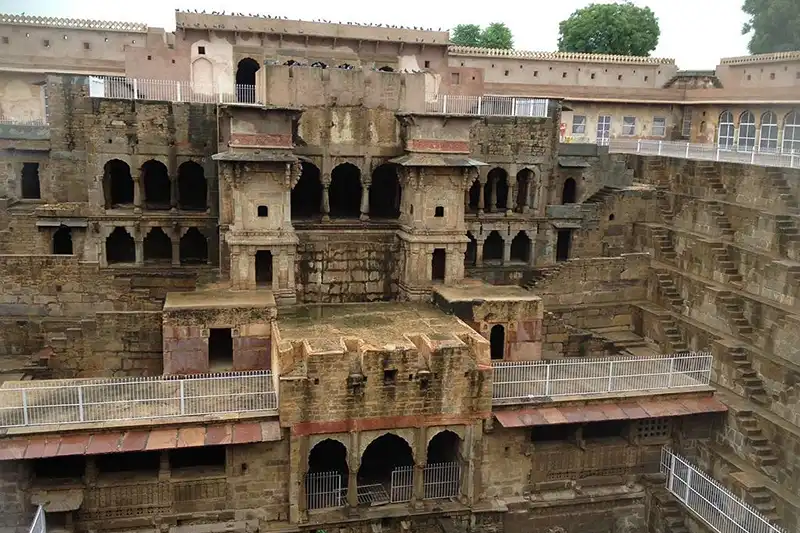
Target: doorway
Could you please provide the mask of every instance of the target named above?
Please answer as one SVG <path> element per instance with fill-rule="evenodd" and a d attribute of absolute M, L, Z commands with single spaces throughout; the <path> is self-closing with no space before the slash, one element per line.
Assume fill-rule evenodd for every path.
<path fill-rule="evenodd" d="M 209 358 L 209 370 L 213 372 L 232 369 L 233 365 L 233 345 L 231 328 L 211 328 L 209 336 L 208 350 Z"/>

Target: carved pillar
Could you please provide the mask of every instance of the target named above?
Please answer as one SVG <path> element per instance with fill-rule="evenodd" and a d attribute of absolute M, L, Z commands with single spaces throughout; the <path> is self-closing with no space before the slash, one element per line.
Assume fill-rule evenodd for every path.
<path fill-rule="evenodd" d="M 330 175 L 328 174 L 323 176 L 322 185 L 323 185 L 322 198 L 322 202 L 321 209 L 323 217 L 323 221 L 327 221 L 330 220 L 330 211 L 329 190 L 331 179 Z"/>
<path fill-rule="evenodd" d="M 365 221 L 369 220 L 369 196 L 371 184 L 371 180 L 367 180 L 362 182 L 362 189 L 360 211 L 360 220 Z"/>
<path fill-rule="evenodd" d="M 484 214 L 485 210 L 485 186 L 487 182 L 487 177 L 484 176 L 478 179 L 480 186 L 479 195 L 478 210 L 478 214 L 480 215 Z"/>
<path fill-rule="evenodd" d="M 503 264 L 506 264 L 510 262 L 511 249 L 512 239 L 510 235 L 504 240 L 503 259 Z"/>
<path fill-rule="evenodd" d="M 482 266 L 483 262 L 483 252 L 485 239 L 476 239 L 476 253 L 475 266 L 477 267 Z"/>
<path fill-rule="evenodd" d="M 134 189 L 134 208 L 141 209 L 142 205 L 142 180 L 141 176 L 137 176 L 133 181 Z"/>
<path fill-rule="evenodd" d="M 174 266 L 180 266 L 180 241 L 179 237 L 180 233 L 178 231 L 171 240 L 172 252 L 172 257 L 171 264 Z"/>
<path fill-rule="evenodd" d="M 170 196 L 170 200 L 171 209 L 176 210 L 178 209 L 179 197 L 178 179 L 177 176 L 171 176 L 170 179 L 170 190 L 171 188 Z"/>
<path fill-rule="evenodd" d="M 488 211 L 493 212 L 497 211 L 497 178 L 492 178 L 489 183 L 490 183 L 489 199 L 488 200 L 489 207 Z"/>
<path fill-rule="evenodd" d="M 529 266 L 533 267 L 536 263 L 537 242 L 539 238 L 538 235 L 538 227 L 534 226 L 532 230 L 526 230 L 530 239 L 530 243 L 529 256 L 528 260 Z"/>
<path fill-rule="evenodd" d="M 510 215 L 514 212 L 516 207 L 515 203 L 516 201 L 516 197 L 515 193 L 517 185 L 517 181 L 516 177 L 509 177 L 508 182 L 507 194 L 506 201 L 506 216 Z"/>
<path fill-rule="evenodd" d="M 350 514 L 356 514 L 358 509 L 357 484 L 357 475 L 360 465 L 360 457 L 359 453 L 360 447 L 359 433 L 354 431 L 350 433 L 350 441 L 348 463 L 348 469 L 347 502 Z"/>
<path fill-rule="evenodd" d="M 134 237 L 135 241 L 135 263 L 138 265 L 142 265 L 144 262 L 143 237 L 139 231 Z"/>

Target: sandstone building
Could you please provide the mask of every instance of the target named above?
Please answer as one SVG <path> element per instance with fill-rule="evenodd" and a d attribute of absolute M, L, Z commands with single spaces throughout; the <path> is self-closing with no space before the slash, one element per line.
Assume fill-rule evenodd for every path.
<path fill-rule="evenodd" d="M 797 54 L 723 61 L 716 73 L 680 73 L 672 62 L 653 59 L 511 53 L 448 47 L 446 32 L 178 12 L 175 34 L 132 24 L 1 16 L 0 122 L 0 429 L 0 530 L 133 531 L 411 531 L 764 532 L 796 531 L 800 523 L 797 371 L 798 173 L 795 161 Z M 626 154 L 625 144 L 569 142 L 562 129 L 580 116 L 665 118 L 663 135 L 626 130 L 637 144 L 658 136 L 659 155 Z M 693 144 L 666 142 L 682 137 L 689 112 L 689 141 L 717 142 L 714 157 L 699 156 Z M 778 75 L 747 79 L 744 65 L 770 65 Z"/>

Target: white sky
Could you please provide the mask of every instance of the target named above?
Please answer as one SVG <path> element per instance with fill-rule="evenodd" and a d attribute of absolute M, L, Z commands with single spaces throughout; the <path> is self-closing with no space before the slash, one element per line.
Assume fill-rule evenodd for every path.
<path fill-rule="evenodd" d="M 558 23 L 569 16 L 574 10 L 589 4 L 590 0 L 496 0 L 492 1 L 462 0 L 405 0 L 395 1 L 367 0 L 301 0 L 277 2 L 264 0 L 0 0 L 0 12 L 141 22 L 174 31 L 174 8 L 269 14 L 297 19 L 386 23 L 407 26 L 422 26 L 430 28 L 451 28 L 460 23 L 476 23 L 482 25 L 497 21 L 507 23 L 515 37 L 515 48 L 536 51 L 552 51 L 556 49 L 558 36 Z M 747 37 L 741 35 L 741 28 L 747 17 L 741 11 L 742 0 L 634 0 L 634 4 L 650 7 L 659 19 L 661 30 L 660 43 L 653 56 L 675 58 L 681 69 L 713 69 L 721 57 L 747 55 Z"/>

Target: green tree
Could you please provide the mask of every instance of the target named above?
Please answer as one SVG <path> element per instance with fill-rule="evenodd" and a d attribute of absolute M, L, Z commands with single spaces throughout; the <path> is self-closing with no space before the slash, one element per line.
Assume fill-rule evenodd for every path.
<path fill-rule="evenodd" d="M 641 56 L 647 56 L 656 48 L 660 34 L 658 21 L 652 10 L 646 7 L 641 8 L 627 2 L 616 4 L 591 4 L 572 13 L 569 18 L 561 22 L 559 26 L 560 35 L 558 45 L 559 51 Z"/>
<path fill-rule="evenodd" d="M 743 35 L 752 33 L 749 43 L 749 52 L 754 54 L 800 50 L 800 2 L 796 0 L 745 0 L 742 10 L 751 17 L 743 28 Z"/>
<path fill-rule="evenodd" d="M 452 44 L 463 46 L 469 46 L 476 47 L 481 46 L 481 29 L 479 25 L 473 24 L 458 24 L 453 30 L 452 36 L 450 40 Z"/>
<path fill-rule="evenodd" d="M 504 23 L 496 22 L 486 27 L 481 33 L 481 46 L 486 48 L 499 49 L 513 49 L 513 37 L 509 28 Z"/>

